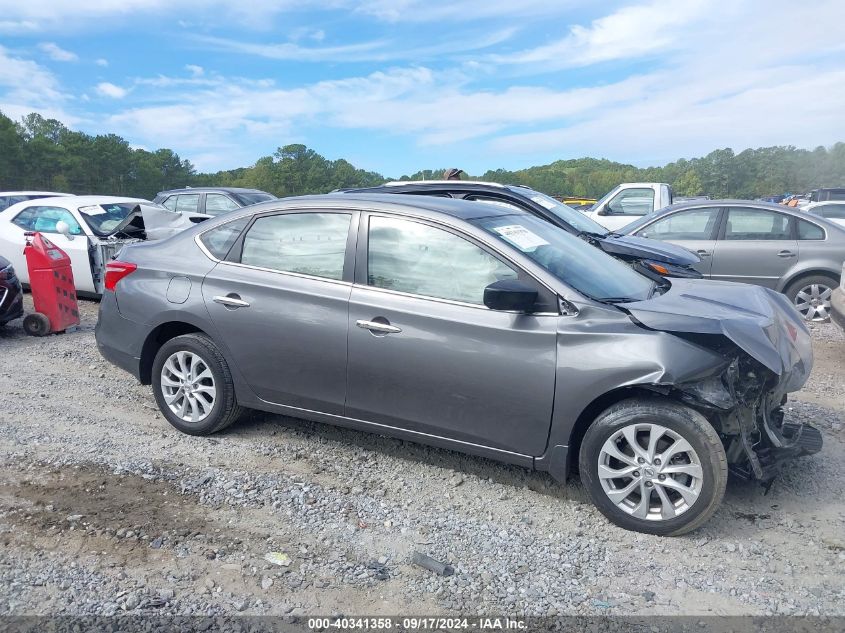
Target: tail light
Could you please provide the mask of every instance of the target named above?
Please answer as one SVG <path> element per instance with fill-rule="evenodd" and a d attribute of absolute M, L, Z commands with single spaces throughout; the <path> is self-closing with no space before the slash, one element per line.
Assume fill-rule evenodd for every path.
<path fill-rule="evenodd" d="M 118 282 L 136 270 L 137 270 L 137 264 L 118 261 L 107 262 L 104 283 L 106 291 L 114 291 Z"/>

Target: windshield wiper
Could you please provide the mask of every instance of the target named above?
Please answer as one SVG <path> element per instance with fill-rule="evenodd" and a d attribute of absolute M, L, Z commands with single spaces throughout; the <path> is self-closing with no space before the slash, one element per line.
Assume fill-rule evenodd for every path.
<path fill-rule="evenodd" d="M 599 301 L 612 304 L 619 303 L 627 303 L 640 301 L 640 299 L 629 297 L 609 297 L 607 298 L 600 298 Z"/>

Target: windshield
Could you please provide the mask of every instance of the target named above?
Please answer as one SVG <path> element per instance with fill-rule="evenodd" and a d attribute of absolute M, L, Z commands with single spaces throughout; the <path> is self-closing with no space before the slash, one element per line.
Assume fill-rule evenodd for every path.
<path fill-rule="evenodd" d="M 593 299 L 616 302 L 645 300 L 651 295 L 654 283 L 628 266 L 585 241 L 537 217 L 526 215 L 508 215 L 475 219 L 472 223 L 518 250 L 564 283 Z"/>
<path fill-rule="evenodd" d="M 111 235 L 120 224 L 139 206 L 139 202 L 123 202 L 121 203 L 110 203 L 99 205 L 84 206 L 79 208 L 79 212 L 94 234 L 98 236 L 103 237 Z"/>
<path fill-rule="evenodd" d="M 522 195 L 528 196 L 531 200 L 545 208 L 563 222 L 571 226 L 577 231 L 603 236 L 607 235 L 610 231 L 582 213 L 562 203 L 547 195 L 528 188 L 511 188 L 511 190 Z"/>
<path fill-rule="evenodd" d="M 248 206 L 271 200 L 276 199 L 274 195 L 262 192 L 253 192 L 249 193 L 237 193 L 233 195 L 240 201 L 243 206 Z"/>

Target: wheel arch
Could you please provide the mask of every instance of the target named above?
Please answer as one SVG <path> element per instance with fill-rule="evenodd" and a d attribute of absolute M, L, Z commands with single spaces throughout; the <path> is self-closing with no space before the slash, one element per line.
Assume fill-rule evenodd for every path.
<path fill-rule="evenodd" d="M 817 266 L 792 272 L 789 276 L 782 279 L 778 284 L 777 291 L 785 294 L 787 288 L 794 283 L 804 277 L 821 276 L 830 277 L 838 281 L 842 272 L 826 268 L 822 268 Z"/>
<path fill-rule="evenodd" d="M 151 384 L 153 363 L 158 350 L 168 341 L 178 336 L 193 333 L 208 334 L 196 325 L 182 321 L 170 321 L 161 324 L 152 329 L 143 343 L 139 366 L 139 374 L 140 382 L 145 385 Z"/>

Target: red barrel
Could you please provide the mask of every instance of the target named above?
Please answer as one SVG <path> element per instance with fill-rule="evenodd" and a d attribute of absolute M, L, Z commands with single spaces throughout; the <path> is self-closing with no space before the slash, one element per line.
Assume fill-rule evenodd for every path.
<path fill-rule="evenodd" d="M 28 315 L 24 318 L 24 328 L 30 335 L 43 336 L 52 332 L 61 332 L 72 326 L 80 324 L 79 314 L 70 258 L 66 253 L 42 235 L 37 232 L 33 234 L 27 234 L 27 243 L 24 250 L 28 269 L 30 286 L 36 313 Z"/>

